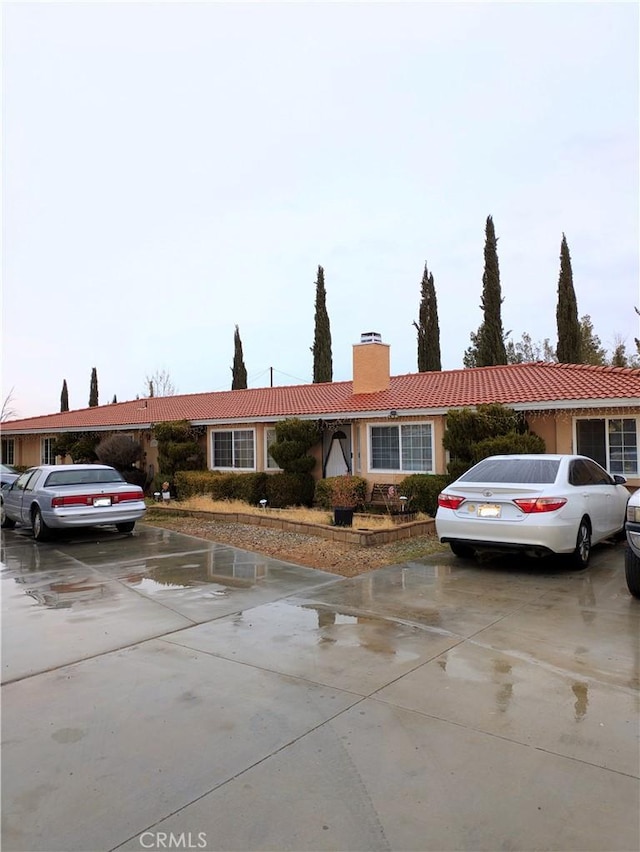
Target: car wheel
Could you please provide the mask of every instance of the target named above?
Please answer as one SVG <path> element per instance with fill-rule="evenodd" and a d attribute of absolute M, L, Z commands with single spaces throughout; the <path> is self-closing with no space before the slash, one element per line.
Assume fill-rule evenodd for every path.
<path fill-rule="evenodd" d="M 471 559 L 475 557 L 475 553 L 472 547 L 463 544 L 459 542 L 450 542 L 450 548 L 454 555 L 460 558 L 467 559 Z"/>
<path fill-rule="evenodd" d="M 636 598 L 640 598 L 640 559 L 628 545 L 625 554 L 625 572 L 627 585 L 630 593 Z"/>
<path fill-rule="evenodd" d="M 572 555 L 572 559 L 574 566 L 580 569 L 586 568 L 589 561 L 591 550 L 591 532 L 586 518 L 583 518 L 580 523 L 577 536 L 576 547 Z"/>
<path fill-rule="evenodd" d="M 32 511 L 32 526 L 34 538 L 38 541 L 47 541 L 50 537 L 50 529 L 43 520 L 41 512 L 39 508 L 35 507 Z"/>
<path fill-rule="evenodd" d="M 3 500 L 0 503 L 0 508 L 1 528 L 12 529 L 15 527 L 15 521 L 7 517 L 6 512 Z"/>
<path fill-rule="evenodd" d="M 117 523 L 116 528 L 119 532 L 124 533 L 128 533 L 132 532 L 135 526 L 135 521 L 131 522 L 127 522 Z"/>

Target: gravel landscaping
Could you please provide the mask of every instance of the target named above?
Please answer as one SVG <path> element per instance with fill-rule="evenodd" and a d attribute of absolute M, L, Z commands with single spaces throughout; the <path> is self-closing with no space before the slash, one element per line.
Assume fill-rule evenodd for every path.
<path fill-rule="evenodd" d="M 352 577 L 388 565 L 397 564 L 427 556 L 435 552 L 448 551 L 446 547 L 440 545 L 435 537 L 422 536 L 376 547 L 357 547 L 315 537 L 239 523 L 229 523 L 197 517 L 174 517 L 150 509 L 145 519 L 146 523 L 201 538 L 264 554 L 284 561 L 319 569 L 347 577 Z"/>

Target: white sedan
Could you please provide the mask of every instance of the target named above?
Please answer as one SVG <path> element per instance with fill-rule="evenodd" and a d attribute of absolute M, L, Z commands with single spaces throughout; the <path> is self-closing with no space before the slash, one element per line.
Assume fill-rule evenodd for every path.
<path fill-rule="evenodd" d="M 575 455 L 533 454 L 492 456 L 481 461 L 444 489 L 439 496 L 435 522 L 439 541 L 449 543 L 454 554 L 464 558 L 472 557 L 478 550 L 509 551 L 519 550 L 532 555 L 569 554 L 577 567 L 584 568 L 588 563 L 592 545 L 623 532 L 629 492 L 625 486 L 625 478 L 618 475 L 612 476 L 591 458 Z"/>

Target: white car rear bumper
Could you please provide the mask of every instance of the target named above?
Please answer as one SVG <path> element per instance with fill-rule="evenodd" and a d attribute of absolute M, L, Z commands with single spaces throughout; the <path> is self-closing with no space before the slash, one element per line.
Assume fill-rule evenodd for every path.
<path fill-rule="evenodd" d="M 540 549 L 558 553 L 572 553 L 576 547 L 577 525 L 575 520 L 560 521 L 556 516 L 552 525 L 540 521 L 542 515 L 532 515 L 519 521 L 502 521 L 497 519 L 457 518 L 452 511 L 439 508 L 436 518 L 436 529 L 438 537 L 441 542 L 457 541 L 469 543 L 479 547 L 486 546 Z"/>

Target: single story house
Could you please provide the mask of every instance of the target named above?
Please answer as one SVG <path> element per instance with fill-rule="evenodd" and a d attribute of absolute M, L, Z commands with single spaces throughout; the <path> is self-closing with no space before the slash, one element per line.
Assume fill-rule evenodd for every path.
<path fill-rule="evenodd" d="M 293 417 L 317 421 L 323 438 L 315 450 L 318 461 L 314 474 L 318 479 L 351 471 L 370 482 L 397 483 L 410 473 L 445 473 L 448 460 L 442 442 L 448 411 L 496 401 L 523 413 L 531 430 L 543 438 L 548 452 L 580 453 L 593 458 L 611 472 L 625 475 L 631 488 L 640 487 L 638 440 L 640 433 L 640 369 L 548 363 L 541 362 L 390 376 L 390 348 L 377 333 L 368 333 L 353 348 L 353 380 L 348 381 L 146 398 L 2 423 L 2 460 L 11 464 L 65 463 L 72 460 L 51 457 L 55 438 L 63 432 L 120 432 L 142 442 L 145 468 L 157 472 L 157 442 L 153 439 L 152 426 L 161 422 L 184 420 L 202 428 L 208 468 L 223 471 L 270 471 L 278 469 L 268 450 L 278 421 Z"/>

